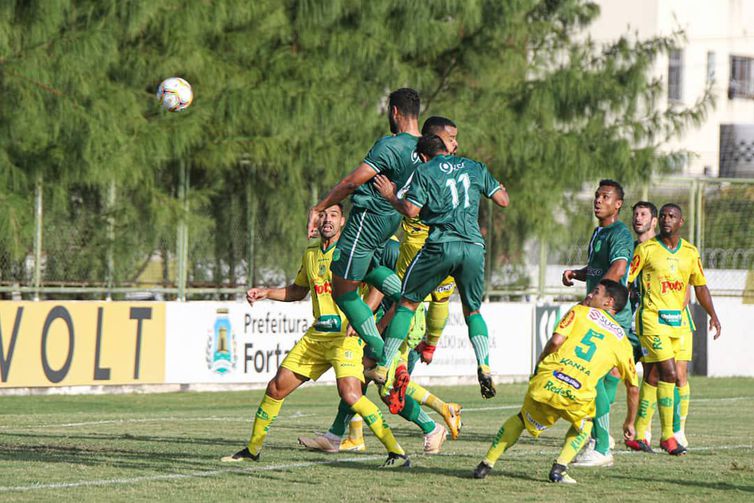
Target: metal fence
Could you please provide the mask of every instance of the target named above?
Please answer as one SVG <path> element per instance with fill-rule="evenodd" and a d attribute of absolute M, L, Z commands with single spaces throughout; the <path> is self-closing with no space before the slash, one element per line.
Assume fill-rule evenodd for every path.
<path fill-rule="evenodd" d="M 273 231 L 265 228 L 252 175 L 243 190 L 223 195 L 225 204 L 194 204 L 201 196 L 200 180 L 193 186 L 186 165 L 178 165 L 173 172 L 171 197 L 163 201 L 146 201 L 138 191 L 94 190 L 84 187 L 72 194 L 60 194 L 40 180 L 28 201 L 28 212 L 8 216 L 9 225 L 29 229 L 25 232 L 0 233 L 0 297 L 17 299 L 102 298 L 209 299 L 239 298 L 251 284 L 282 284 L 288 279 L 273 257 L 261 264 L 259 249 L 264 246 L 266 255 L 286 252 L 267 249 Z M 686 219 L 682 235 L 700 249 L 710 288 L 715 295 L 754 297 L 754 179 L 680 178 L 657 179 L 646 185 L 626 187 L 626 200 L 621 217 L 630 227 L 631 207 L 637 200 L 650 200 L 658 206 L 670 201 L 682 206 Z M 505 221 L 497 231 L 488 233 L 487 298 L 573 298 L 583 295 L 583 287 L 566 288 L 560 283 L 563 269 L 585 265 L 588 242 L 595 223 L 592 212 L 593 182 L 577 193 L 564 194 L 560 211 L 551 218 L 559 224 L 544 239 L 527 238 L 516 255 L 507 256 Z M 158 219 L 143 210 L 148 204 L 160 204 L 172 209 Z M 292 257 L 300 255 L 300 247 L 289 251 Z M 488 219 L 486 228 L 496 229 Z"/>
<path fill-rule="evenodd" d="M 626 195 L 620 219 L 631 228 L 632 207 L 638 200 L 652 201 L 657 207 L 670 202 L 678 204 L 684 212 L 685 221 L 681 236 L 699 248 L 711 292 L 715 295 L 751 297 L 754 302 L 754 179 L 687 178 L 673 177 L 657 179 L 646 185 L 624 187 Z M 489 271 L 487 295 L 495 297 L 523 296 L 527 297 L 574 298 L 583 295 L 583 286 L 566 287 L 560 282 L 564 269 L 583 267 L 587 263 L 588 244 L 593 230 L 597 223 L 592 211 L 592 200 L 596 184 L 586 185 L 580 193 L 564 195 L 563 213 L 552 218 L 562 223 L 562 228 L 546 238 L 529 240 L 526 245 L 527 254 L 522 266 L 509 265 Z M 514 283 L 524 286 L 512 287 Z"/>

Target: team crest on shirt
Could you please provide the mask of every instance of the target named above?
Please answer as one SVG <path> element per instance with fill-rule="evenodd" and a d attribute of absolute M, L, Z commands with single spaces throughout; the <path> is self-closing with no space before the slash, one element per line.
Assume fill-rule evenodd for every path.
<path fill-rule="evenodd" d="M 594 247 L 594 251 L 598 253 L 601 249 L 602 245 L 602 240 L 599 240 L 595 243 Z"/>
<path fill-rule="evenodd" d="M 213 328 L 208 330 L 208 337 L 205 357 L 208 369 L 215 373 L 223 375 L 228 373 L 236 367 L 238 356 L 236 349 L 236 338 L 229 319 L 227 307 L 218 309 Z"/>
<path fill-rule="evenodd" d="M 573 321 L 575 318 L 575 312 L 571 309 L 561 321 L 559 324 L 559 328 L 564 329 L 570 325 Z"/>
<path fill-rule="evenodd" d="M 340 249 L 336 247 L 333 252 L 332 259 L 333 262 L 335 262 L 339 260 L 340 254 Z"/>
<path fill-rule="evenodd" d="M 319 264 L 318 275 L 320 276 L 324 276 L 326 273 L 327 268 L 325 263 L 321 263 Z"/>

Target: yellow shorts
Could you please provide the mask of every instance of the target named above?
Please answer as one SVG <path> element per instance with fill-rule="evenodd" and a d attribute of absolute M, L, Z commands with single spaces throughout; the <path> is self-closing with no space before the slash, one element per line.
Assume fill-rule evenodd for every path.
<path fill-rule="evenodd" d="M 643 356 L 642 361 L 648 363 L 655 363 L 665 361 L 674 358 L 680 353 L 682 337 L 671 337 L 667 335 L 640 335 Z"/>
<path fill-rule="evenodd" d="M 355 377 L 364 383 L 362 357 L 363 359 L 363 349 L 361 339 L 357 337 L 349 337 L 338 335 L 331 337 L 311 337 L 311 328 L 297 343 L 282 362 L 281 366 L 295 373 L 316 381 L 319 377 L 332 367 L 335 372 L 336 378 Z"/>
<path fill-rule="evenodd" d="M 527 430 L 532 436 L 536 438 L 544 431 L 555 424 L 559 419 L 563 419 L 569 423 L 580 432 L 584 428 L 585 422 L 591 420 L 595 412 L 594 400 L 586 407 L 575 411 L 569 410 L 557 409 L 547 404 L 535 400 L 527 394 L 521 409 L 521 414 L 525 426 Z"/>
<path fill-rule="evenodd" d="M 693 331 L 695 331 L 695 326 L 688 307 L 687 307 L 684 313 L 682 327 L 682 332 L 679 338 L 680 342 L 678 351 L 675 357 L 676 361 L 692 361 L 693 345 Z"/>
<path fill-rule="evenodd" d="M 404 237 L 400 244 L 399 255 L 396 264 L 396 273 L 400 278 L 404 277 L 405 273 L 411 262 L 424 245 L 424 240 L 419 240 Z M 431 300 L 437 302 L 450 298 L 455 289 L 455 283 L 452 277 L 448 276 L 433 290 L 427 300 Z"/>

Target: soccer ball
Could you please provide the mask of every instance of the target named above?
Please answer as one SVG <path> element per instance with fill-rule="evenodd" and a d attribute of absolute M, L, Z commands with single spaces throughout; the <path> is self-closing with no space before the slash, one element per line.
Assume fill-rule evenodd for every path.
<path fill-rule="evenodd" d="M 190 106 L 193 100 L 193 92 L 190 84 L 184 79 L 176 77 L 172 77 L 161 82 L 157 89 L 156 96 L 162 107 L 169 111 L 174 112 L 182 110 Z"/>

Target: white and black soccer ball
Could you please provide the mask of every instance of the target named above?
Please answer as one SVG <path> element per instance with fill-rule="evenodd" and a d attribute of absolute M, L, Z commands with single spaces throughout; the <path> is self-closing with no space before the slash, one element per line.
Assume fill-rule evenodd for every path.
<path fill-rule="evenodd" d="M 183 110 L 190 106 L 193 100 L 193 91 L 191 85 L 184 79 L 176 77 L 172 77 L 161 82 L 157 89 L 156 96 L 162 107 L 169 111 L 174 112 Z"/>

